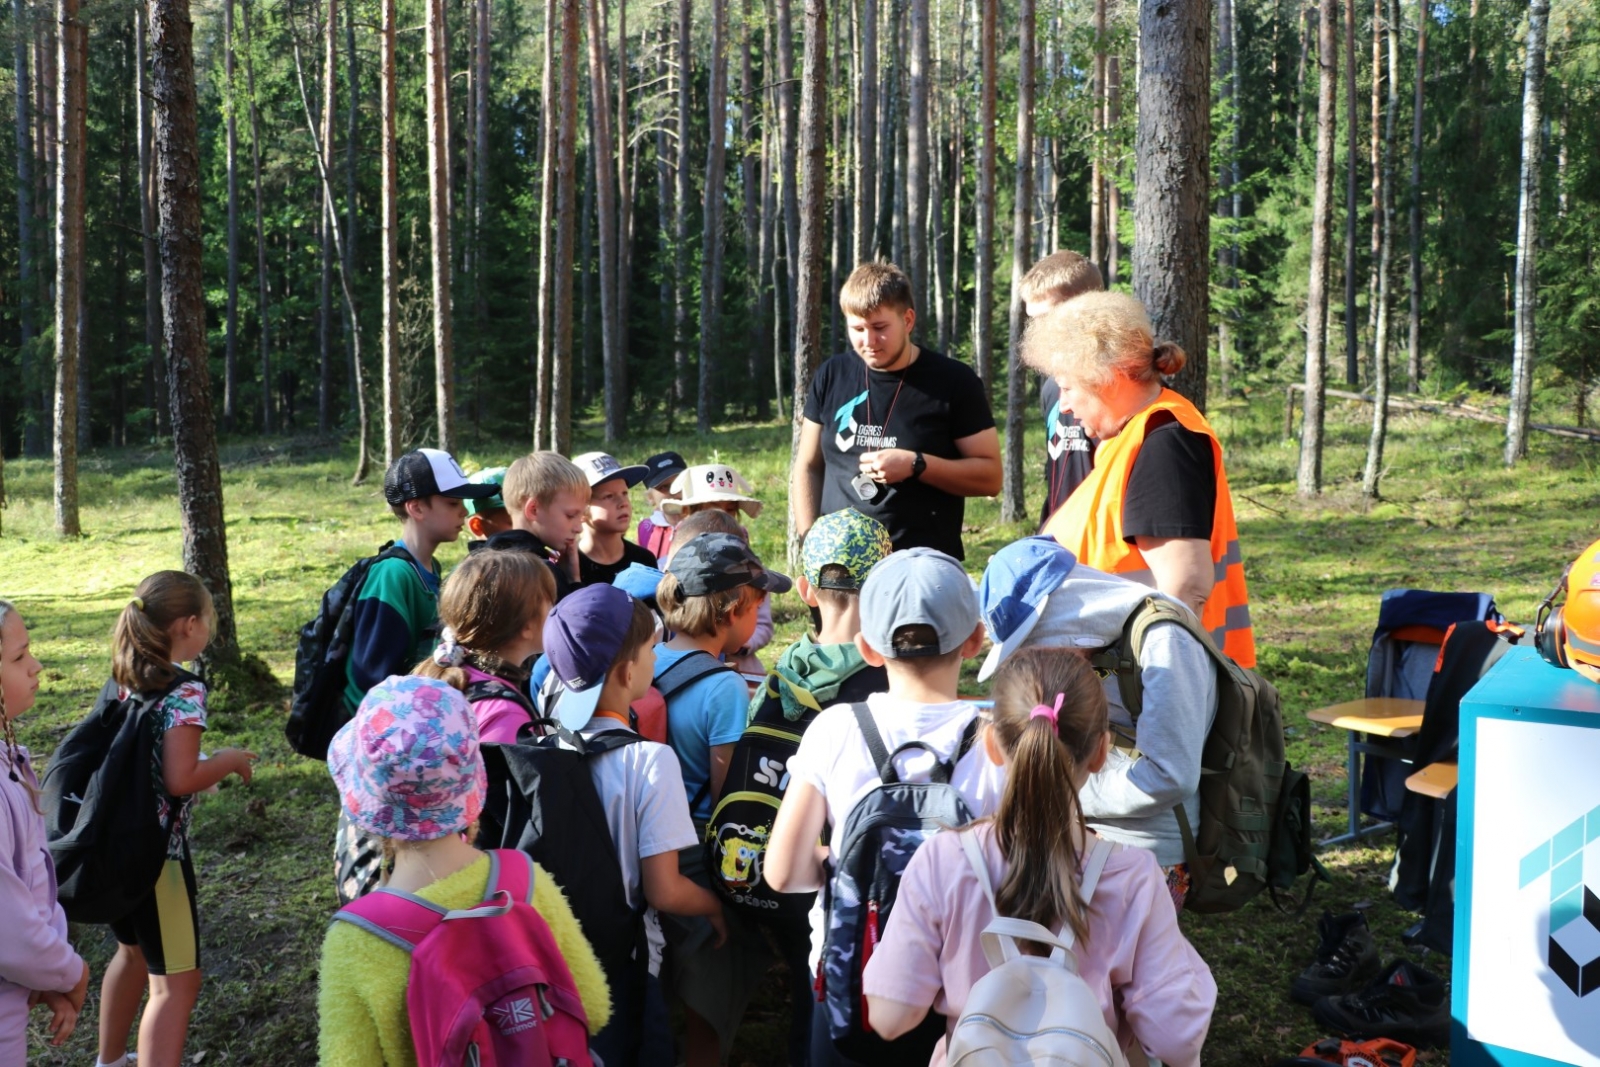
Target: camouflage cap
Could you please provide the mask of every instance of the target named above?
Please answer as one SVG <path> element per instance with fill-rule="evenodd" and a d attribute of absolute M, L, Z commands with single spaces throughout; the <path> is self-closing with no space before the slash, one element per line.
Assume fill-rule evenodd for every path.
<path fill-rule="evenodd" d="M 883 524 L 853 508 L 846 508 L 819 517 L 807 533 L 802 550 L 802 564 L 804 577 L 815 588 L 858 590 L 872 567 L 892 551 L 890 535 Z M 848 572 L 848 578 L 822 578 L 822 567 L 830 564 L 844 567 Z"/>
<path fill-rule="evenodd" d="M 789 576 L 765 568 L 743 539 L 734 534 L 708 533 L 692 539 L 675 553 L 665 569 L 677 579 L 685 596 L 704 596 L 749 585 L 770 593 L 783 593 L 793 588 Z"/>
<path fill-rule="evenodd" d="M 466 508 L 469 515 L 480 515 L 497 509 L 504 510 L 506 506 L 502 494 L 498 492 L 493 495 L 482 499 L 467 499 Z M 507 471 L 506 467 L 501 466 L 481 470 L 468 477 L 468 483 L 476 485 L 485 485 L 502 486 Z"/>

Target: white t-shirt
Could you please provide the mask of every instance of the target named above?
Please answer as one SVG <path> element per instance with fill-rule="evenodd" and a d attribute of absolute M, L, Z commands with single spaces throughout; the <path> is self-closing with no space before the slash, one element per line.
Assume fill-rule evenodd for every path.
<path fill-rule="evenodd" d="M 679 764 L 674 752 L 667 745 L 641 740 L 593 757 L 588 762 L 617 855 L 629 906 L 637 909 L 644 906 L 641 860 L 652 856 L 680 851 L 698 842 L 684 792 Z M 653 909 L 645 916 L 651 959 L 651 974 L 658 971 L 662 940 Z M 586 739 L 602 732 L 626 730 L 618 721 L 597 717 L 581 733 Z"/>
<path fill-rule="evenodd" d="M 807 729 L 788 767 L 792 780 L 807 782 L 823 796 L 828 812 L 830 849 L 837 849 L 846 817 L 862 795 L 881 780 L 849 704 L 843 704 L 824 709 Z M 928 745 L 946 762 L 955 754 L 968 723 L 978 714 L 978 707 L 966 701 L 926 704 L 909 702 L 881 693 L 868 696 L 867 705 L 888 752 L 916 739 Z M 980 738 L 956 764 L 951 782 L 976 820 L 996 811 L 1005 788 L 1005 770 L 988 759 Z M 903 781 L 927 781 L 934 766 L 934 755 L 915 749 L 895 760 Z M 811 965 L 814 971 L 821 951 L 825 928 L 821 893 L 811 912 Z"/>

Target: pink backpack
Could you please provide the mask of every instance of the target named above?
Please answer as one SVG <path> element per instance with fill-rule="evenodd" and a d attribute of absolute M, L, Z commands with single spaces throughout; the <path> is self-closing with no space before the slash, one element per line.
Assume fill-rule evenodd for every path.
<path fill-rule="evenodd" d="M 412 954 L 406 996 L 418 1067 L 592 1067 L 585 1011 L 571 975 L 547 923 L 532 906 L 534 868 L 531 858 L 518 850 L 496 850 L 489 853 L 491 865 L 483 904 L 473 909 L 452 911 L 412 894 L 384 888 L 349 903 L 333 919 L 354 924 Z"/>

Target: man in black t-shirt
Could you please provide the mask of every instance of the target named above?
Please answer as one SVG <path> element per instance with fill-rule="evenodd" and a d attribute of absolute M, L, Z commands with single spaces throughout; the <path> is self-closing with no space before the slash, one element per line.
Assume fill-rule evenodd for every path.
<path fill-rule="evenodd" d="M 832 357 L 819 368 L 808 392 L 796 461 L 791 474 L 791 499 L 797 526 L 802 538 L 818 516 L 852 506 L 886 525 L 895 550 L 925 545 L 964 559 L 961 537 L 965 497 L 999 493 L 1002 477 L 998 438 L 987 394 L 971 368 L 934 351 L 916 346 L 910 339 L 916 318 L 909 281 L 897 266 L 874 262 L 858 266 L 842 288 L 840 299 L 854 351 Z"/>

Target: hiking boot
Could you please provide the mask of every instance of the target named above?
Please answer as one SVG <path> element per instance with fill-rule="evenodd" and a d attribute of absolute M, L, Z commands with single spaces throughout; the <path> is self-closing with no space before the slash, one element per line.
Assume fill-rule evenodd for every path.
<path fill-rule="evenodd" d="M 1340 996 L 1360 989 L 1383 969 L 1381 959 L 1363 914 L 1357 911 L 1336 917 L 1325 910 L 1318 922 L 1320 940 L 1315 961 L 1293 980 L 1291 991 L 1293 999 L 1308 1006 L 1322 998 Z"/>
<path fill-rule="evenodd" d="M 1361 1039 L 1385 1037 L 1423 1049 L 1449 1044 L 1451 1023 L 1450 999 L 1443 980 L 1407 960 L 1397 960 L 1360 992 L 1321 999 L 1313 1006 L 1313 1014 L 1319 1024 L 1350 1037 Z"/>

